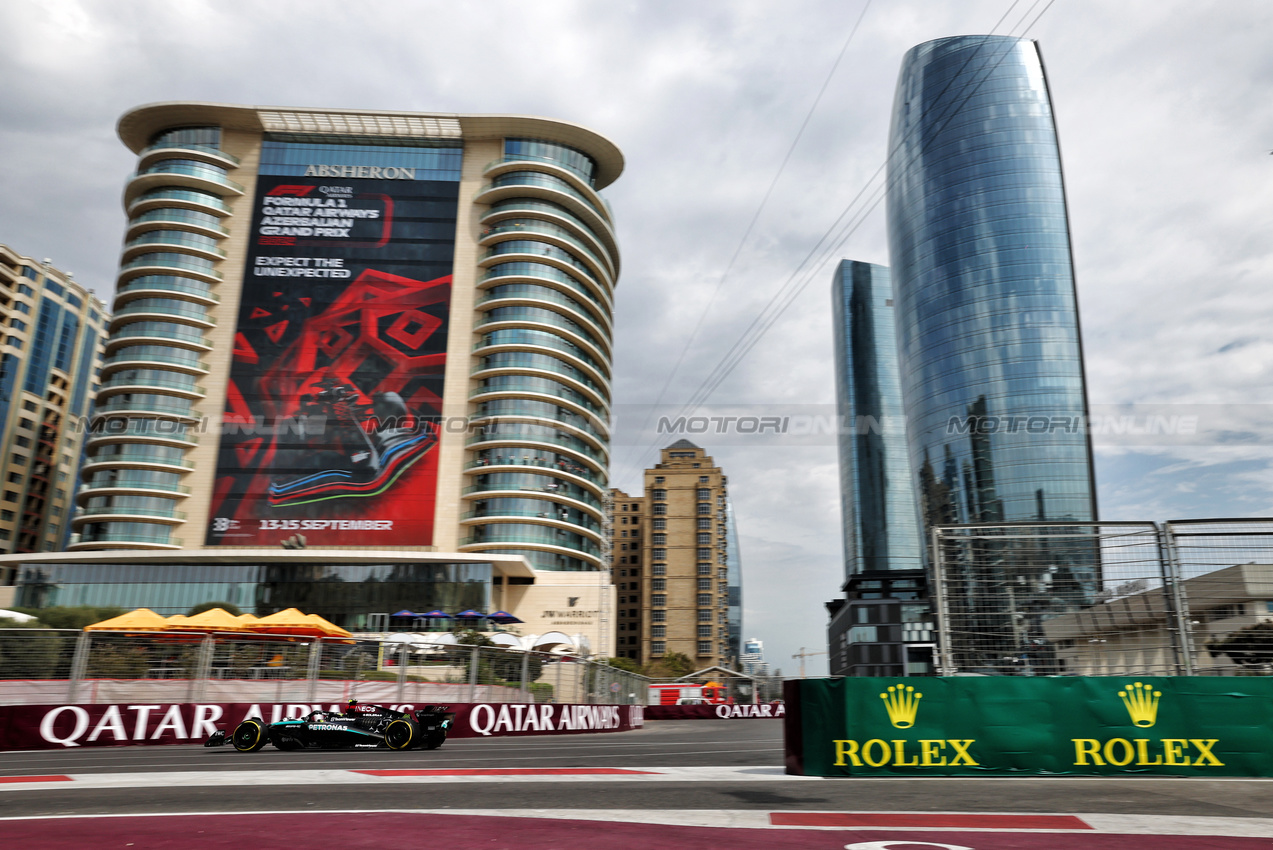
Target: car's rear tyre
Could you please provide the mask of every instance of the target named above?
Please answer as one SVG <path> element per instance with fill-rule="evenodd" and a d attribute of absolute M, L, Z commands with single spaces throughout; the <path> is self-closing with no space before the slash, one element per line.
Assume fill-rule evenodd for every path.
<path fill-rule="evenodd" d="M 408 750 L 416 741 L 417 737 L 415 722 L 405 718 L 399 718 L 392 721 L 384 728 L 384 739 L 388 748 L 395 750 Z"/>
<path fill-rule="evenodd" d="M 267 741 L 263 722 L 254 718 L 249 718 L 240 723 L 235 729 L 232 738 L 235 749 L 241 752 L 254 752 L 262 748 Z"/>

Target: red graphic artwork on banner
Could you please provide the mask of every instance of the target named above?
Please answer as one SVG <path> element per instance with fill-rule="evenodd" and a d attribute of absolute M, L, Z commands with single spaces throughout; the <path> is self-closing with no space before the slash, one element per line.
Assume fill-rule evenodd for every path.
<path fill-rule="evenodd" d="M 241 325 L 226 408 L 221 456 L 231 449 L 233 462 L 220 464 L 230 479 L 214 509 L 214 532 L 234 545 L 275 544 L 300 532 L 310 545 L 347 545 L 357 540 L 383 545 L 415 545 L 431 540 L 436 487 L 437 417 L 441 409 L 440 388 L 445 366 L 445 318 L 450 296 L 450 275 L 426 282 L 366 269 L 320 313 L 298 321 L 308 310 L 310 299 L 273 291 L 274 308 L 255 306 Z M 252 336 L 260 334 L 283 350 L 271 358 L 252 344 Z M 273 321 L 281 312 L 293 316 L 292 320 Z"/>

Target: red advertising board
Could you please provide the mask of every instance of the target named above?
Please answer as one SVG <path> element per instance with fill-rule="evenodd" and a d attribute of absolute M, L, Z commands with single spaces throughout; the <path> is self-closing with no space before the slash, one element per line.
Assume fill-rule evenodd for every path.
<path fill-rule="evenodd" d="M 219 728 L 229 732 L 241 721 L 254 715 L 270 723 L 303 716 L 313 710 L 340 711 L 343 706 L 300 703 L 158 703 L 150 704 L 38 705 L 0 706 L 0 750 L 57 749 L 100 746 L 184 744 L 200 743 Z M 643 726 L 645 706 L 507 703 L 450 704 L 446 709 L 456 714 L 447 736 L 455 738 L 574 734 L 626 731 Z M 424 706 L 405 704 L 386 706 L 403 712 Z"/>

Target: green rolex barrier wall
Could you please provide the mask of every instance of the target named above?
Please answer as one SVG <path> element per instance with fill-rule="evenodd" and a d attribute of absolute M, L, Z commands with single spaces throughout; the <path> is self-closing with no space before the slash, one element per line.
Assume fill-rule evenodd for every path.
<path fill-rule="evenodd" d="M 1273 776 L 1273 679 L 1261 677 L 1211 678 L 1189 677 L 978 677 L 926 678 L 855 678 L 789 681 L 784 693 L 788 711 L 784 723 L 787 773 L 825 776 L 1135 775 L 1234 776 Z"/>

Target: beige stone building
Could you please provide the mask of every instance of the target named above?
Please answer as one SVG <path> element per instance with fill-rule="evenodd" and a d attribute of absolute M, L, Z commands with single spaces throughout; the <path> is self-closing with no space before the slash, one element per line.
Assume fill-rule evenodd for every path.
<path fill-rule="evenodd" d="M 92 583 L 62 577 L 60 596 L 180 609 L 214 593 L 236 593 L 249 609 L 275 608 L 283 597 L 359 629 L 380 615 L 415 606 L 516 608 L 528 631 L 568 625 L 594 643 L 605 640 L 610 586 L 602 544 L 608 474 L 613 299 L 620 266 L 612 212 L 599 192 L 622 173 L 623 155 L 609 139 L 573 123 L 534 117 L 160 103 L 131 109 L 119 122 L 120 138 L 139 158 L 123 194 L 127 223 L 97 410 L 71 552 L 118 550 L 132 556 L 99 560 Z M 343 584 L 390 581 L 399 591 L 317 596 L 304 588 L 338 575 Z M 375 554 L 361 575 L 344 555 L 328 574 L 313 560 L 317 551 Z M 164 565 L 144 586 L 106 562 Z M 280 575 L 275 582 L 215 573 L 213 562 Z M 49 564 L 30 575 L 32 598 L 52 599 Z M 182 578 L 178 552 L 201 552 L 199 569 Z M 403 553 L 392 582 L 383 573 L 385 552 Z"/>
<path fill-rule="evenodd" d="M 617 654 L 644 664 L 672 653 L 685 654 L 700 669 L 715 665 L 737 666 L 739 653 L 738 640 L 741 624 L 740 583 L 736 552 L 731 554 L 731 522 L 727 477 L 702 448 L 683 439 L 662 450 L 660 462 L 644 472 L 644 493 L 639 499 L 614 490 L 612 569 L 617 592 Z"/>
<path fill-rule="evenodd" d="M 1057 656 L 1067 674 L 1109 676 L 1135 674 L 1178 675 L 1187 668 L 1193 675 L 1233 675 L 1241 669 L 1228 655 L 1208 649 L 1237 631 L 1262 623 L 1273 623 L 1273 564 L 1248 563 L 1231 566 L 1186 579 L 1179 584 L 1185 610 L 1173 611 L 1161 587 L 1139 589 L 1089 607 L 1044 621 L 1045 635 L 1057 646 Z"/>
<path fill-rule="evenodd" d="M 82 454 L 86 416 L 94 399 L 107 317 L 103 303 L 69 274 L 0 245 L 0 417 L 0 553 L 26 553 L 61 550 L 70 534 L 76 478 Z M 11 571 L 0 570 L 0 586 L 12 585 Z"/>

